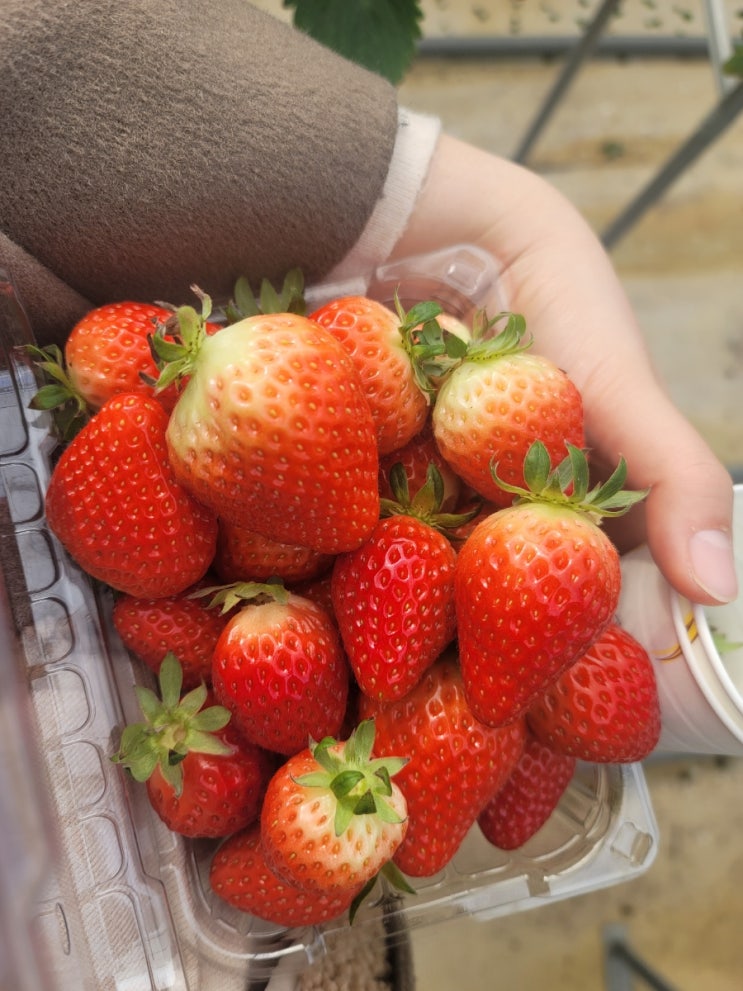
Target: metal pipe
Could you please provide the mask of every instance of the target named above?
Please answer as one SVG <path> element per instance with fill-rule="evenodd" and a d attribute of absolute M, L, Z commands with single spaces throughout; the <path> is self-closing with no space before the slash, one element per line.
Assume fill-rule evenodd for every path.
<path fill-rule="evenodd" d="M 524 37 L 469 36 L 424 38 L 417 44 L 417 58 L 473 59 L 480 58 L 517 59 L 545 59 L 560 58 L 571 52 L 579 40 L 577 36 L 533 36 Z M 602 38 L 596 43 L 593 53 L 594 57 L 618 58 L 709 58 L 709 48 L 707 38 L 691 36 L 686 37 L 638 35 L 610 36 Z"/>
<path fill-rule="evenodd" d="M 715 106 L 690 136 L 666 162 L 647 185 L 608 226 L 602 235 L 603 244 L 609 250 L 620 239 L 696 158 L 732 123 L 743 108 L 743 82 L 738 82 Z"/>
<path fill-rule="evenodd" d="M 603 33 L 606 26 L 619 4 L 620 0 L 603 0 L 597 13 L 570 53 L 569 57 L 530 125 L 527 129 L 513 156 L 515 161 L 524 164 L 534 144 L 551 117 L 563 96 L 586 59 L 589 57 Z"/>

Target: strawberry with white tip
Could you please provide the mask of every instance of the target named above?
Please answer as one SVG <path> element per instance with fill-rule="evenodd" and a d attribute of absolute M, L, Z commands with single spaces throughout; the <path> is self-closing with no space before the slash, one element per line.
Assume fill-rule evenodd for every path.
<path fill-rule="evenodd" d="M 379 872 L 384 870 L 394 882 L 406 886 L 390 863 L 407 830 L 407 806 L 403 794 L 393 779 L 407 761 L 404 757 L 373 758 L 375 730 L 373 720 L 364 720 L 345 742 L 338 742 L 332 738 L 310 743 L 309 747 L 292 757 L 276 771 L 267 787 L 261 815 L 261 839 L 263 854 L 269 867 L 288 883 L 300 889 L 329 895 L 348 894 L 356 896 L 374 882 Z"/>
<path fill-rule="evenodd" d="M 378 463 L 375 424 L 358 375 L 345 350 L 331 334 L 304 316 L 287 312 L 259 314 L 238 321 L 210 337 L 204 327 L 211 310 L 211 300 L 202 294 L 202 315 L 191 307 L 179 307 L 176 320 L 153 336 L 152 343 L 161 364 L 158 389 L 188 377 L 170 418 L 166 437 L 175 477 L 192 495 L 221 518 L 260 533 L 272 540 L 334 554 L 360 546 L 377 521 L 379 509 L 377 482 Z M 172 333 L 178 340 L 168 341 L 165 333 Z"/>
<path fill-rule="evenodd" d="M 617 608 L 621 579 L 618 551 L 599 524 L 602 517 L 620 515 L 645 496 L 645 492 L 623 491 L 627 468 L 622 458 L 610 479 L 589 491 L 589 469 L 585 453 L 569 444 L 567 456 L 553 469 L 545 446 L 539 440 L 531 446 L 524 463 L 525 487 L 512 485 L 499 477 L 497 465 L 493 469 L 494 480 L 516 499 L 514 506 L 496 511 L 476 526 L 458 553 L 455 581 L 459 654 L 465 690 L 475 715 L 486 724 L 501 725 L 522 715 L 536 696 L 582 655 L 611 622 Z"/>

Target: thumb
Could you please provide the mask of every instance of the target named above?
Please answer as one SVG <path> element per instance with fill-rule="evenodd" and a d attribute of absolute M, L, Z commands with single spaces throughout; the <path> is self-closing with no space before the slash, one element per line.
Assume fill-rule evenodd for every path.
<path fill-rule="evenodd" d="M 656 564 L 672 586 L 691 601 L 710 605 L 732 601 L 737 596 L 738 588 L 732 541 L 733 487 L 730 475 L 711 454 L 706 459 L 683 463 L 671 473 L 670 469 L 653 486 L 647 498 L 646 519 L 648 545 Z M 743 506 L 743 491 L 738 498 Z"/>
<path fill-rule="evenodd" d="M 693 602 L 711 605 L 732 601 L 737 596 L 738 588 L 732 538 L 734 489 L 731 476 L 700 435 L 659 389 L 646 388 L 635 392 L 631 401 L 624 404 L 621 417 L 602 417 L 599 432 L 593 431 L 599 463 L 616 463 L 616 451 L 624 454 L 628 467 L 627 488 L 649 490 L 649 494 L 625 519 L 612 521 L 616 526 L 607 528 L 622 550 L 645 540 L 656 564 L 668 582 L 681 594 Z M 740 510 L 743 514 L 743 494 L 738 495 Z"/>

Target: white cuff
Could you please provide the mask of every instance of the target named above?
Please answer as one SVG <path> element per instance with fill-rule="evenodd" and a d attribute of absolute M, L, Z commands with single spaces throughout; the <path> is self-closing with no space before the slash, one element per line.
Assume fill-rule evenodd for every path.
<path fill-rule="evenodd" d="M 441 123 L 438 118 L 414 112 L 401 107 L 398 110 L 398 130 L 388 173 L 382 193 L 359 239 L 349 253 L 326 277 L 325 282 L 337 282 L 371 273 L 386 260 L 404 231 L 428 171 L 429 166 L 441 129 Z"/>

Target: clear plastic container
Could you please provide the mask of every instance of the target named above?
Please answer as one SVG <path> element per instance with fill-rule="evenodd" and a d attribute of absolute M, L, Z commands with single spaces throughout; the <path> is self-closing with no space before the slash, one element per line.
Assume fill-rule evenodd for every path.
<path fill-rule="evenodd" d="M 308 929 L 285 931 L 232 909 L 212 894 L 206 878 L 215 843 L 188 841 L 170 832 L 150 809 L 145 791 L 108 760 L 123 724 L 139 717 L 132 686 L 152 676 L 122 648 L 110 622 L 111 596 L 79 571 L 44 524 L 44 494 L 56 450 L 48 416 L 27 408 L 38 383 L 23 348 L 33 337 L 7 273 L 0 272 L 0 518 L 2 522 L 2 573 L 0 577 L 0 700 L 4 730 L 0 737 L 0 988 L 29 991 L 230 991 L 267 980 L 278 965 L 298 973 L 348 931 L 345 919 Z M 657 830 L 641 767 L 584 765 L 548 823 L 521 851 L 499 852 L 473 830 L 451 864 L 438 876 L 416 883 L 417 895 L 404 895 L 381 888 L 355 919 L 358 932 L 386 930 L 390 945 L 406 940 L 409 929 L 463 915 L 487 918 L 527 909 L 633 878 L 650 867 L 657 848 Z M 498 279 L 487 255 L 468 247 L 384 268 L 359 283 L 320 287 L 310 293 L 312 305 L 343 291 L 364 291 L 388 301 L 398 287 L 402 301 L 437 297 L 448 311 L 461 316 L 481 304 Z"/>

